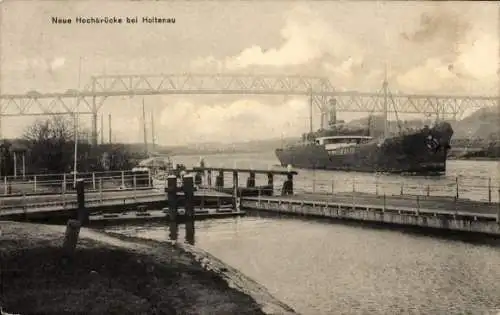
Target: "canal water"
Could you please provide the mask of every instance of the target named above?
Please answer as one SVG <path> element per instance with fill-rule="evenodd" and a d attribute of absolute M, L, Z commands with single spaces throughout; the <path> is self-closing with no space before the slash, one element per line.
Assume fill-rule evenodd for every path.
<path fill-rule="evenodd" d="M 168 225 L 124 226 L 108 229 L 128 235 L 164 241 L 177 236 L 179 241 L 190 243 L 208 252 L 262 284 L 276 297 L 292 307 L 302 315 L 340 314 L 498 314 L 500 310 L 500 248 L 398 232 L 295 219 L 245 217 L 243 218 L 212 220 L 195 222 L 195 230 L 182 224 L 174 231 Z"/>
<path fill-rule="evenodd" d="M 138 226 L 120 226 L 109 230 L 135 236 L 163 241 L 174 238 L 190 243 L 208 252 L 262 284 L 276 297 L 305 315 L 344 314 L 498 314 L 500 310 L 500 248 L 490 245 L 480 245 L 453 240 L 406 233 L 395 231 L 295 219 L 277 218 L 245 217 L 195 222 L 195 227 L 182 225 L 172 226 L 157 224 Z M 373 187 L 365 184 L 375 180 L 385 184 L 396 193 L 400 192 L 398 182 L 404 181 L 408 186 L 434 185 L 433 194 L 455 194 L 453 188 L 458 177 L 461 183 L 460 193 L 472 199 L 486 199 L 489 178 L 498 186 L 498 162 L 449 161 L 447 175 L 438 177 L 408 177 L 339 172 L 309 171 L 300 170 L 294 185 L 310 190 L 320 182 L 336 180 L 335 189 L 351 189 L 350 179 L 354 176 L 359 184 L 355 189 L 370 191 Z M 205 160 L 209 166 L 268 168 L 278 163 L 272 153 L 235 154 L 204 156 Z M 189 167 L 199 164 L 199 156 L 174 157 L 174 163 L 182 163 Z"/>
<path fill-rule="evenodd" d="M 405 194 L 418 194 L 423 195 L 429 193 L 436 196 L 456 196 L 458 187 L 458 194 L 460 198 L 466 198 L 474 200 L 488 201 L 491 195 L 491 201 L 499 201 L 500 185 L 500 161 L 472 161 L 450 160 L 447 164 L 447 171 L 445 175 L 437 176 L 411 176 L 332 171 L 312 170 L 298 170 L 298 175 L 293 183 L 296 191 L 305 190 L 319 192 L 345 192 L 356 191 L 373 193 L 400 194 L 402 189 Z M 207 166 L 216 167 L 232 167 L 262 169 L 276 168 L 279 163 L 273 152 L 264 152 L 260 153 L 222 154 L 202 156 Z M 198 166 L 201 156 L 173 156 L 173 164 L 183 164 L 189 167 Z M 285 176 L 277 176 L 275 180 L 275 187 L 280 188 Z M 267 179 L 264 175 L 257 175 L 257 185 L 266 183 Z M 231 186 L 233 176 L 227 175 L 224 182 Z M 247 173 L 240 176 L 239 182 L 245 184 Z"/>

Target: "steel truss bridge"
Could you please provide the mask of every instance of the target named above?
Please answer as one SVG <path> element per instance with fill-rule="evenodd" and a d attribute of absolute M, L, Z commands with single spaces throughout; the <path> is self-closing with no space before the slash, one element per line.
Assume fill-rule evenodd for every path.
<path fill-rule="evenodd" d="M 396 94 L 377 92 L 337 91 L 327 78 L 321 77 L 278 75 L 204 74 L 174 74 L 134 75 L 106 75 L 92 76 L 90 81 L 81 91 L 69 90 L 63 93 L 41 93 L 33 91 L 22 94 L 0 94 L 0 124 L 3 117 L 16 116 L 61 115 L 92 115 L 92 143 L 97 145 L 97 116 L 105 100 L 109 97 L 117 96 L 176 95 L 263 95 L 310 96 L 313 103 L 321 112 L 321 128 L 325 124 L 327 115 L 331 108 L 331 98 L 335 99 L 335 110 L 339 112 L 384 113 L 384 101 L 389 101 L 388 112 L 406 113 L 443 116 L 451 116 L 456 119 L 462 117 L 466 111 L 500 104 L 500 97 L 476 96 Z"/>

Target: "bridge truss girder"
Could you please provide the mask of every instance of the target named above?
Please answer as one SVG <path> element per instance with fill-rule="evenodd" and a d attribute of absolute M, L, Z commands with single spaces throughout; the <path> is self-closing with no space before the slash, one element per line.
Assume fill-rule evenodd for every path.
<path fill-rule="evenodd" d="M 330 108 L 329 99 L 336 99 L 335 111 L 342 112 L 375 113 L 384 111 L 384 95 L 380 93 L 366 93 L 354 91 L 336 91 L 327 78 L 306 76 L 295 76 L 220 74 L 213 75 L 203 74 L 160 74 L 158 75 L 107 75 L 93 76 L 90 83 L 80 91 L 70 91 L 63 93 L 33 93 L 10 95 L 0 95 L 0 117 L 5 116 L 23 116 L 69 114 L 73 115 L 77 112 L 82 115 L 92 114 L 92 135 L 95 143 L 97 139 L 97 115 L 107 97 L 118 96 L 165 95 L 216 95 L 220 94 L 233 95 L 267 95 L 308 96 L 312 94 L 313 104 L 321 111 L 321 125 L 325 122 Z M 492 106 L 499 102 L 499 97 L 439 95 L 388 94 L 388 112 L 434 115 L 451 115 L 456 118 L 460 118 L 466 110 Z"/>
<path fill-rule="evenodd" d="M 221 74 L 214 75 L 200 74 L 161 74 L 159 75 L 106 75 L 93 77 L 93 90 L 96 95 L 103 93 L 107 95 L 143 95 L 166 94 L 199 94 L 268 95 L 307 96 L 313 93 L 313 102 L 320 110 L 322 116 L 326 116 L 329 109 L 328 98 L 336 98 L 336 110 L 340 112 L 360 112 L 371 113 L 384 111 L 384 95 L 380 93 L 366 93 L 354 91 L 336 91 L 328 79 L 320 77 L 256 75 L 243 75 Z M 467 109 L 476 109 L 497 104 L 499 97 L 442 95 L 388 94 L 389 112 L 435 115 L 451 115 L 455 118 L 460 118 Z"/>
<path fill-rule="evenodd" d="M 492 107 L 499 103 L 500 97 L 472 96 L 436 95 L 393 94 L 388 94 L 387 98 L 388 106 L 388 112 L 431 115 L 453 115 L 454 118 L 461 118 L 467 110 L 475 110 L 486 107 Z M 363 112 L 384 112 L 384 94 L 348 92 L 338 92 L 336 99 L 336 107 L 337 111 Z"/>

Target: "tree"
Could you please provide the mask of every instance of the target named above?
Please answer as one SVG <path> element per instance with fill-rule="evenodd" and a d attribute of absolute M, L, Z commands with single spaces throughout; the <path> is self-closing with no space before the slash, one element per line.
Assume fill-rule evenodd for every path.
<path fill-rule="evenodd" d="M 32 125 L 27 128 L 23 137 L 28 143 L 29 148 L 28 163 L 33 172 L 37 173 L 41 172 L 48 173 L 61 173 L 70 171 L 73 167 L 74 159 L 74 125 L 72 120 L 62 116 L 54 116 L 45 120 L 38 120 Z M 89 152 L 89 146 L 82 143 L 78 145 L 78 160 L 85 156 L 85 152 Z"/>
<path fill-rule="evenodd" d="M 29 152 L 27 159 L 27 163 L 30 167 L 31 172 L 36 173 L 66 173 L 73 170 L 74 162 L 74 125 L 73 120 L 62 116 L 55 116 L 46 120 L 38 120 L 32 125 L 27 128 L 24 135 L 24 139 L 28 142 Z M 77 169 L 79 173 L 112 170 L 125 170 L 130 169 L 134 166 L 137 159 L 142 157 L 137 156 L 123 144 L 114 144 L 112 145 L 102 144 L 93 148 L 87 141 L 79 141 L 77 153 Z M 91 134 L 84 130 L 81 133 Z"/>

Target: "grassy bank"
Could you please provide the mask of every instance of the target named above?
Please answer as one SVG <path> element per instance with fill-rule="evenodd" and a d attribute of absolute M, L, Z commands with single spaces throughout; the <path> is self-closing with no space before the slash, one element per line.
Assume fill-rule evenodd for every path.
<path fill-rule="evenodd" d="M 1 288 L 0 301 L 4 310 L 12 313 L 31 314 L 264 314 L 258 304 L 249 296 L 229 287 L 226 281 L 214 273 L 204 269 L 182 250 L 166 243 L 141 243 L 123 240 L 82 228 L 74 262 L 63 265 L 60 250 L 64 233 L 64 227 L 7 222 L 0 222 Z"/>

